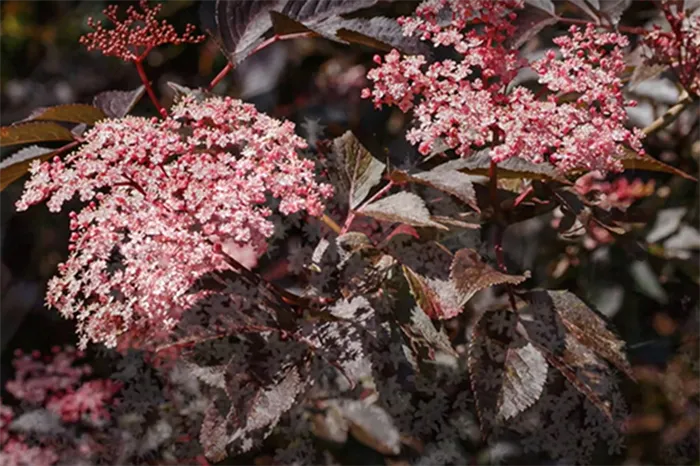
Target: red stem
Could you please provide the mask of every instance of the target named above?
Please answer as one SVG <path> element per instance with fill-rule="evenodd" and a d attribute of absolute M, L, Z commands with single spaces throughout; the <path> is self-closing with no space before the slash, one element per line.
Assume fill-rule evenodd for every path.
<path fill-rule="evenodd" d="M 277 34 L 267 39 L 254 48 L 249 54 L 249 56 L 254 54 L 276 42 L 293 39 L 313 37 L 317 35 L 317 34 L 311 31 L 303 32 L 279 36 Z M 211 91 L 235 66 L 229 61 L 227 64 L 217 75 L 211 82 L 208 89 Z"/>
<path fill-rule="evenodd" d="M 489 190 L 490 198 L 494 211 L 495 224 L 494 243 L 494 250 L 498 266 L 502 272 L 507 274 L 508 272 L 505 262 L 502 245 L 504 232 L 503 220 L 501 216 L 500 207 L 498 197 L 498 188 L 497 184 L 498 168 L 496 162 L 491 160 L 489 168 Z M 510 284 L 506 284 L 506 288 L 509 298 L 510 305 L 513 311 L 517 311 L 515 298 Z"/>
<path fill-rule="evenodd" d="M 379 191 L 373 196 L 362 204 L 359 208 L 355 210 L 351 209 L 348 215 L 340 232 L 341 235 L 346 233 L 349 229 L 358 211 L 385 195 L 394 185 L 393 181 L 391 181 L 386 185 Z"/>
<path fill-rule="evenodd" d="M 513 204 L 512 208 L 513 208 L 517 207 L 520 203 L 524 201 L 524 200 L 528 195 L 534 191 L 534 187 L 530 186 L 524 191 L 518 195 Z"/>
<path fill-rule="evenodd" d="M 165 119 L 168 115 L 167 111 L 163 108 L 156 96 L 154 92 L 143 67 L 142 62 L 148 52 L 146 52 L 137 59 L 133 61 L 135 65 L 140 78 L 145 87 L 146 91 L 157 110 L 160 115 Z"/>
<path fill-rule="evenodd" d="M 211 82 L 209 85 L 208 89 L 211 91 L 234 67 L 232 63 L 228 62 L 227 64 L 217 75 Z"/>

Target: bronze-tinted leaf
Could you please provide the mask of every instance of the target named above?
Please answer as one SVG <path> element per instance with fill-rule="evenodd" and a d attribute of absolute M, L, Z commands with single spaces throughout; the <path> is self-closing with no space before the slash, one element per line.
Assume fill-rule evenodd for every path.
<path fill-rule="evenodd" d="M 628 151 L 622 161 L 623 167 L 626 169 L 642 170 L 669 173 L 694 181 L 698 180 L 696 178 L 678 169 L 653 158 L 647 154 L 642 155 L 629 151 Z"/>
<path fill-rule="evenodd" d="M 298 395 L 306 388 L 307 380 L 296 368 L 292 366 L 280 381 L 260 388 L 249 405 L 249 409 L 245 412 L 236 414 L 237 418 L 243 421 L 243 425 L 234 431 L 228 438 L 228 443 L 233 445 L 233 450 L 237 452 L 246 452 L 255 445 L 249 435 L 257 432 L 262 433 L 262 440 L 271 433 L 273 428 L 279 421 L 280 417 L 292 407 Z"/>
<path fill-rule="evenodd" d="M 424 202 L 420 197 L 412 193 L 406 192 L 400 192 L 374 202 L 364 207 L 357 212 L 383 221 L 404 223 L 412 226 L 431 227 L 446 230 L 447 228 L 431 219 L 431 215 Z"/>
<path fill-rule="evenodd" d="M 72 141 L 74 138 L 70 130 L 53 122 L 29 122 L 0 128 L 0 147 L 22 144 L 51 141 Z"/>
<path fill-rule="evenodd" d="M 93 100 L 93 105 L 101 110 L 108 118 L 122 118 L 128 114 L 134 107 L 145 93 L 145 85 L 131 91 L 122 91 L 116 90 L 103 92 L 96 95 Z"/>
<path fill-rule="evenodd" d="M 228 443 L 227 432 L 227 423 L 225 418 L 221 416 L 214 402 L 212 400 L 205 410 L 200 431 L 199 439 L 206 457 L 210 460 L 216 462 L 222 461 L 226 456 L 226 447 Z"/>
<path fill-rule="evenodd" d="M 370 191 L 381 179 L 382 174 L 385 168 L 385 164 L 377 160 L 360 142 L 349 130 L 340 137 L 333 140 L 333 145 L 335 152 L 341 163 L 346 176 L 349 181 L 349 204 L 352 209 L 358 207 L 362 201 L 366 198 Z"/>
<path fill-rule="evenodd" d="M 614 365 L 632 379 L 633 374 L 625 353 L 625 343 L 609 330 L 603 318 L 590 308 L 574 294 L 567 291 L 541 291 L 536 294 L 546 293 L 551 300 L 553 308 L 559 316 L 567 331 L 588 348 Z"/>
<path fill-rule="evenodd" d="M 34 145 L 22 149 L 0 163 L 0 191 L 4 190 L 7 186 L 28 172 L 31 162 L 37 158 L 43 162 L 50 159 L 55 151 L 50 149 Z"/>
<path fill-rule="evenodd" d="M 543 354 L 532 344 L 517 335 L 518 318 L 515 312 L 504 311 L 488 311 L 484 313 L 473 328 L 468 357 L 469 372 L 478 412 L 484 429 L 487 433 L 494 425 L 513 418 L 535 404 L 543 393 L 549 366 Z"/>
<path fill-rule="evenodd" d="M 431 52 L 430 48 L 416 37 L 407 37 L 403 35 L 403 30 L 395 19 L 383 17 L 361 18 L 354 18 L 348 19 L 339 17 L 335 17 L 323 24 L 323 31 L 324 35 L 332 32 L 336 38 L 346 42 L 364 45 L 375 49 L 389 51 L 394 48 L 406 54 L 430 56 Z"/>
<path fill-rule="evenodd" d="M 100 120 L 107 118 L 107 115 L 99 108 L 93 105 L 79 104 L 68 104 L 51 107 L 48 107 L 35 110 L 29 117 L 22 121 L 44 120 L 80 123 L 91 125 Z"/>
<path fill-rule="evenodd" d="M 507 284 L 518 285 L 527 279 L 527 276 L 506 274 L 496 270 L 483 261 L 476 251 L 465 248 L 459 250 L 455 253 L 451 269 L 450 277 L 456 288 L 460 294 L 464 304 L 479 291 L 498 284 Z"/>
<path fill-rule="evenodd" d="M 361 401 L 351 400 L 345 400 L 338 404 L 347 422 L 348 421 L 351 434 L 359 441 L 380 453 L 387 455 L 395 455 L 399 453 L 401 448 L 400 434 L 393 422 L 391 417 L 379 406 L 373 404 L 368 405 Z"/>
<path fill-rule="evenodd" d="M 509 348 L 506 353 L 503 380 L 503 386 L 500 396 L 498 408 L 498 418 L 507 420 L 516 416 L 534 404 L 541 396 L 546 381 L 549 366 L 543 354 L 531 344 L 528 343 L 518 348 Z"/>
<path fill-rule="evenodd" d="M 506 160 L 497 165 L 499 178 L 511 178 L 534 179 L 551 181 L 555 180 L 566 184 L 570 183 L 559 173 L 554 166 L 546 162 L 537 164 L 521 158 L 514 157 Z M 491 162 L 491 157 L 488 150 L 483 150 L 461 159 L 451 161 L 445 164 L 444 167 L 472 175 L 489 176 L 489 170 Z"/>
<path fill-rule="evenodd" d="M 461 308 L 456 307 L 452 308 L 446 308 L 441 302 L 440 298 L 434 290 L 428 285 L 427 280 L 409 267 L 404 265 L 402 269 L 412 294 L 421 308 L 428 317 L 435 319 L 444 319 L 453 317 L 457 315 L 461 312 Z"/>

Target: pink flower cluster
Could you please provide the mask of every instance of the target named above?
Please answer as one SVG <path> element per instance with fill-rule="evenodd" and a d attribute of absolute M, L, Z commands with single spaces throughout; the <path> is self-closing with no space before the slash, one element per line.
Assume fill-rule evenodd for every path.
<path fill-rule="evenodd" d="M 653 52 L 647 60 L 647 64 L 668 66 L 675 74 L 679 81 L 689 93 L 696 95 L 700 94 L 700 15 L 690 16 L 675 2 L 664 0 L 661 4 L 663 13 L 670 26 L 670 31 L 665 31 L 658 25 L 644 37 L 644 42 Z"/>
<path fill-rule="evenodd" d="M 606 209 L 616 208 L 624 210 L 631 206 L 635 201 L 649 196 L 654 193 L 655 183 L 654 179 L 644 182 L 639 177 L 631 181 L 627 178 L 623 176 L 618 177 L 610 181 L 605 181 L 605 177 L 599 172 L 594 171 L 582 176 L 576 180 L 575 188 L 580 194 L 585 195 L 591 192 L 597 192 L 600 196 L 598 205 Z"/>
<path fill-rule="evenodd" d="M 574 187 L 579 194 L 588 197 L 593 200 L 597 206 L 605 210 L 618 209 L 624 211 L 636 201 L 652 195 L 655 189 L 655 183 L 653 179 L 646 182 L 637 177 L 631 181 L 623 176 L 616 177 L 610 181 L 606 181 L 605 177 L 600 171 L 592 171 L 578 178 Z M 615 239 L 611 232 L 593 219 L 589 218 L 583 225 L 577 222 L 578 226 L 571 231 L 583 233 L 581 237 L 581 243 L 587 250 L 594 250 L 602 245 L 614 243 Z M 556 229 L 560 228 L 564 215 L 561 211 L 555 211 L 554 216 L 551 221 L 551 226 Z M 578 263 L 578 258 L 574 256 L 569 259 L 574 263 Z"/>
<path fill-rule="evenodd" d="M 128 7 L 126 11 L 126 19 L 121 21 L 118 17 L 118 5 L 110 5 L 103 12 L 109 21 L 113 23 L 115 27 L 109 30 L 104 28 L 100 21 L 95 21 L 92 17 L 88 19 L 88 26 L 95 30 L 80 38 L 80 43 L 86 45 L 89 50 L 101 50 L 104 55 L 117 57 L 125 61 L 136 61 L 142 59 L 152 49 L 158 46 L 166 44 L 180 45 L 186 43 L 198 43 L 205 39 L 205 35 L 194 35 L 195 25 L 187 24 L 185 31 L 182 35 L 178 35 L 173 26 L 164 21 L 159 21 L 157 17 L 163 6 L 159 4 L 150 9 L 147 0 L 141 0 L 139 6 L 142 11 L 140 12 L 133 6 Z"/>
<path fill-rule="evenodd" d="M 155 344 L 175 327 L 183 312 L 204 296 L 205 291 L 192 292 L 193 286 L 202 275 L 227 268 L 226 252 L 230 256 L 242 251 L 249 265 L 266 249 L 266 239 L 272 235 L 270 197 L 279 199 L 279 211 L 286 215 L 301 211 L 317 216 L 323 214 L 323 199 L 332 194 L 332 186 L 315 182 L 313 162 L 299 157 L 296 150 L 306 147 L 305 141 L 294 134 L 294 125 L 260 114 L 253 106 L 231 98 L 210 98 L 199 103 L 188 96 L 173 108 L 172 116 L 162 120 L 134 117 L 100 122 L 84 136 L 86 144 L 64 159 L 31 165 L 32 176 L 17 207 L 21 210 L 46 199 L 50 211 L 59 211 L 64 203 L 77 194 L 87 205 L 79 213 L 70 212 L 72 233 L 69 259 L 59 266 L 59 274 L 48 283 L 47 304 L 57 307 L 64 317 L 77 319 L 81 348 L 91 341 L 116 346 L 120 335 L 130 331 L 130 341 L 139 340 Z"/>
<path fill-rule="evenodd" d="M 107 406 L 111 403 L 120 386 L 113 381 L 98 379 L 83 382 L 82 378 L 93 373 L 89 365 L 76 366 L 75 361 L 84 355 L 70 347 L 63 348 L 54 347 L 51 355 L 42 356 L 37 350 L 30 355 L 17 351 L 13 363 L 15 370 L 15 378 L 6 383 L 5 388 L 13 397 L 22 402 L 25 409 L 33 409 L 43 407 L 59 416 L 64 423 L 78 423 L 86 416 L 94 422 L 110 418 Z M 14 409 L 0 402 L 0 466 L 21 465 L 53 465 L 60 459 L 60 452 L 49 438 L 46 442 L 34 438 L 30 444 L 24 434 L 10 431 L 9 427 L 15 416 Z M 75 457 L 72 453 L 70 459 L 74 461 Z"/>
<path fill-rule="evenodd" d="M 490 147 L 493 159 L 498 162 L 517 156 L 538 163 L 548 161 L 556 165 L 564 172 L 575 169 L 613 171 L 622 169 L 620 159 L 627 148 L 642 153 L 641 132 L 625 129 L 626 115 L 625 106 L 634 105 L 623 97 L 620 75 L 624 70 L 623 48 L 629 43 L 624 36 L 614 33 L 598 33 L 592 25 L 583 30 L 573 26 L 569 35 L 555 39 L 560 55 L 550 50 L 543 59 L 529 63 L 505 43 L 515 29 L 511 22 L 516 18 L 513 8 L 522 6 L 522 2 L 513 0 L 488 1 L 482 0 L 428 0 L 417 9 L 418 18 L 403 18 L 402 22 L 405 35 L 420 34 L 421 39 L 432 41 L 435 47 L 450 46 L 460 55 L 459 60 L 447 59 L 428 64 L 424 56 L 402 56 L 395 50 L 375 60 L 380 66 L 370 71 L 367 76 L 374 82 L 373 88 L 363 90 L 363 97 L 372 98 L 376 106 L 395 105 L 405 112 L 413 109 L 416 125 L 405 135 L 424 155 L 448 146 L 463 158 L 480 148 Z M 538 75 L 544 90 L 536 95 L 524 87 L 510 85 L 518 72 L 529 65 Z M 438 20 L 438 12 L 444 8 L 452 11 L 450 22 Z M 563 99 L 571 94 L 573 101 Z"/>

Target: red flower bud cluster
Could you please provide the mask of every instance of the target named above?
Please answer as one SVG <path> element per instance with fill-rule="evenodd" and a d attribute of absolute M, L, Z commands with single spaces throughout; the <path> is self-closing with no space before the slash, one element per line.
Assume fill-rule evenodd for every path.
<path fill-rule="evenodd" d="M 197 43 L 205 40 L 205 35 L 194 35 L 195 25 L 187 24 L 185 31 L 182 35 L 178 35 L 173 26 L 165 20 L 159 21 L 157 17 L 163 6 L 159 4 L 150 9 L 147 0 L 140 0 L 140 11 L 131 5 L 126 11 L 126 19 L 122 20 L 118 19 L 118 5 L 110 5 L 103 11 L 108 20 L 114 24 L 114 29 L 105 29 L 100 21 L 95 21 L 92 17 L 88 19 L 88 26 L 95 30 L 80 38 L 80 43 L 86 45 L 89 50 L 100 50 L 104 55 L 117 57 L 125 61 L 140 61 L 154 48 L 166 44 L 180 45 L 186 43 Z"/>
<path fill-rule="evenodd" d="M 696 95 L 700 92 L 700 15 L 690 16 L 678 6 L 677 2 L 663 1 L 661 5 L 662 11 L 670 26 L 670 30 L 666 31 L 658 25 L 644 37 L 644 43 L 651 49 L 652 53 L 647 59 L 647 63 L 651 65 L 661 65 L 669 67 L 675 74 L 678 80 L 689 93 Z"/>

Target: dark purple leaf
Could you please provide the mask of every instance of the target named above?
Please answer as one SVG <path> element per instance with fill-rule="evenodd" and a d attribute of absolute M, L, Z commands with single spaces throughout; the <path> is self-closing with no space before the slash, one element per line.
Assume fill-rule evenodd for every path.
<path fill-rule="evenodd" d="M 390 51 L 393 47 L 406 54 L 430 56 L 431 52 L 428 46 L 417 38 L 404 36 L 402 28 L 394 19 L 382 17 L 345 19 L 340 17 L 334 17 L 314 27 L 315 31 L 330 39 L 365 45 L 380 50 Z"/>
<path fill-rule="evenodd" d="M 461 301 L 465 303 L 475 295 L 479 291 L 500 284 L 506 284 L 518 285 L 527 279 L 527 276 L 519 275 L 511 275 L 503 273 L 491 267 L 485 262 L 481 258 L 476 251 L 466 248 L 456 251 L 452 265 L 450 277 L 455 287 L 459 293 Z"/>
<path fill-rule="evenodd" d="M 93 105 L 103 111 L 109 118 L 122 118 L 130 112 L 138 102 L 145 92 L 145 88 L 143 85 L 138 88 L 131 91 L 106 91 L 96 95 L 93 100 Z"/>
<path fill-rule="evenodd" d="M 548 163 L 534 163 L 524 159 L 514 157 L 506 160 L 498 164 L 498 178 L 511 178 L 534 179 L 551 181 L 553 180 L 565 183 L 568 183 L 564 177 L 558 172 L 554 166 Z M 472 175 L 488 176 L 491 159 L 488 149 L 473 154 L 468 157 L 454 160 L 444 164 L 445 169 L 451 169 Z"/>
<path fill-rule="evenodd" d="M 488 432 L 496 424 L 513 418 L 532 406 L 538 401 L 543 392 L 549 366 L 542 352 L 532 344 L 518 337 L 516 330 L 518 319 L 514 312 L 506 311 L 489 311 L 483 314 L 473 329 L 468 360 L 470 376 L 478 410 L 484 429 Z"/>
<path fill-rule="evenodd" d="M 509 47 L 518 48 L 540 32 L 544 28 L 557 22 L 558 18 L 554 13 L 554 8 L 550 0 L 551 9 L 544 9 L 534 6 L 526 5 L 524 9 L 518 11 L 517 16 L 513 23 L 517 30 L 509 38 L 506 43 Z"/>
<path fill-rule="evenodd" d="M 625 11 L 631 4 L 633 0 L 569 0 L 570 3 L 574 5 L 589 17 L 595 24 L 608 23 L 613 25 L 617 24 Z"/>
<path fill-rule="evenodd" d="M 399 453 L 401 449 L 400 435 L 391 418 L 382 408 L 374 404 L 368 405 L 361 401 L 351 400 L 343 400 L 338 405 L 343 415 L 349 424 L 349 428 L 351 433 L 357 440 L 382 454 L 389 455 L 395 455 Z"/>
<path fill-rule="evenodd" d="M 552 17 L 555 13 L 555 7 L 552 0 L 525 0 L 525 4 L 536 8 L 546 12 Z"/>
<path fill-rule="evenodd" d="M 404 171 L 396 170 L 390 174 L 390 179 L 399 182 L 412 182 L 428 186 L 438 190 L 446 192 L 454 196 L 474 209 L 479 211 L 476 202 L 476 196 L 472 182 L 474 177 L 460 172 L 456 170 L 442 169 L 438 168 L 431 171 L 410 174 Z"/>
<path fill-rule="evenodd" d="M 268 11 L 277 10 L 286 2 L 282 0 L 261 1 L 253 0 L 217 0 L 214 11 L 217 36 L 221 38 L 221 43 L 225 53 L 231 62 L 235 65 L 241 62 L 259 44 L 263 41 L 264 34 L 272 27 L 272 22 Z"/>
<path fill-rule="evenodd" d="M 575 337 L 578 341 L 597 354 L 610 362 L 631 378 L 633 378 L 632 371 L 624 350 L 624 342 L 617 337 L 613 332 L 609 330 L 603 318 L 591 309 L 576 296 L 568 291 L 546 291 L 551 301 L 554 311 L 558 314 L 568 333 Z"/>
<path fill-rule="evenodd" d="M 379 0 L 357 0 L 350 2 L 346 0 L 287 0 L 283 8 L 279 12 L 289 17 L 306 25 L 318 23 L 334 16 L 342 15 L 352 13 L 359 10 L 373 6 Z"/>
<path fill-rule="evenodd" d="M 265 35 L 272 27 L 273 22 L 269 12 L 274 11 L 294 21 L 306 25 L 336 15 L 348 13 L 374 4 L 378 0 L 365 0 L 349 2 L 338 0 L 273 0 L 269 1 L 247 0 L 217 0 L 214 8 L 208 7 L 200 11 L 205 29 L 216 38 L 220 38 L 224 51 L 233 64 L 238 64 L 244 59 L 262 42 Z M 212 23 L 216 24 L 216 30 L 211 30 Z M 215 21 L 210 21 L 213 13 Z"/>
<path fill-rule="evenodd" d="M 333 140 L 333 146 L 340 165 L 345 173 L 349 186 L 348 191 L 350 208 L 355 209 L 366 198 L 370 191 L 381 179 L 382 174 L 385 168 L 385 164 L 377 160 L 359 141 L 349 130 L 340 137 Z"/>
<path fill-rule="evenodd" d="M 406 192 L 401 192 L 374 202 L 362 208 L 358 212 L 364 215 L 372 217 L 379 220 L 403 223 L 414 226 L 431 227 L 442 229 L 447 229 L 446 227 L 432 220 L 429 212 L 423 200 L 418 196 L 412 193 Z"/>

